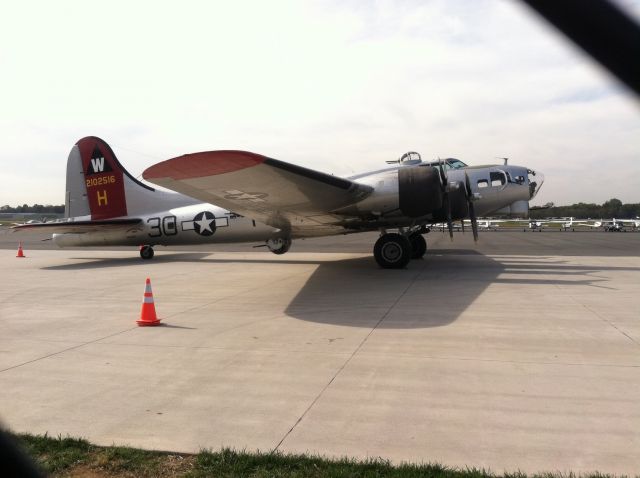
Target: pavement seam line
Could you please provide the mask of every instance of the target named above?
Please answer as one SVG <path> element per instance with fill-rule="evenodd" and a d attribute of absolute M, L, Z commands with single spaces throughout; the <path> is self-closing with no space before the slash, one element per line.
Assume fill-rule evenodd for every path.
<path fill-rule="evenodd" d="M 272 452 L 276 452 L 286 439 L 319 400 L 324 393 L 331 385 L 339 375 L 360 350 L 372 334 L 387 317 L 389 314 L 406 294 L 408 291 L 415 283 L 424 270 L 426 266 L 423 264 L 422 268 L 414 276 L 409 283 L 398 297 L 377 322 L 354 350 L 347 358 L 344 363 L 340 366 L 332 377 L 301 415 L 273 449 Z"/>
<path fill-rule="evenodd" d="M 60 354 L 102 341 L 137 329 L 138 327 L 134 326 L 103 337 L 55 352 L 0 370 L 1 373 L 27 365 Z M 261 289 L 258 287 L 247 291 L 223 298 L 220 298 L 206 304 L 200 305 L 185 310 L 190 311 L 207 306 L 228 298 L 232 298 L 243 293 Z M 186 311 L 182 311 L 168 316 L 164 319 L 180 315 Z M 301 274 L 286 277 L 283 281 L 288 280 Z M 267 320 L 274 320 L 271 318 Z"/>
<path fill-rule="evenodd" d="M 207 307 L 225 300 L 236 297 L 245 293 L 260 290 L 263 286 L 259 286 L 251 289 L 227 296 L 219 298 L 204 304 L 196 305 L 170 315 L 161 318 L 160 320 L 166 320 L 182 315 L 187 312 L 191 312 L 202 308 Z M 249 326 L 262 321 L 273 320 L 281 316 L 279 315 L 263 319 L 259 319 L 248 324 L 243 324 L 226 329 L 214 335 L 219 335 L 242 327 Z M 98 339 L 96 342 L 124 333 L 137 329 L 137 327 L 132 327 L 123 331 Z M 278 282 L 290 280 L 304 273 L 299 274 L 295 274 L 287 277 Z M 139 344 L 120 344 L 123 345 L 141 345 Z M 160 325 L 167 325 L 169 324 L 163 323 Z M 90 342 L 85 345 L 87 345 L 95 342 Z"/>
<path fill-rule="evenodd" d="M 603 317 L 597 312 L 588 307 L 587 305 L 581 304 L 583 308 L 590 312 L 613 328 L 628 339 L 637 346 L 640 346 L 640 343 L 617 326 L 612 322 Z"/>
<path fill-rule="evenodd" d="M 57 355 L 89 345 L 93 344 L 105 339 L 124 333 L 137 328 L 137 327 L 132 327 L 94 340 L 80 344 L 40 357 L 19 364 L 0 370 L 0 373 L 8 371 L 14 369 Z"/>
<path fill-rule="evenodd" d="M 617 326 L 612 322 L 608 320 L 602 316 L 597 312 L 586 305 L 580 302 L 570 293 L 566 295 L 568 295 L 576 304 L 580 306 L 584 309 L 591 313 L 600 320 L 604 322 L 621 334 L 637 346 L 640 346 L 640 343 Z"/>

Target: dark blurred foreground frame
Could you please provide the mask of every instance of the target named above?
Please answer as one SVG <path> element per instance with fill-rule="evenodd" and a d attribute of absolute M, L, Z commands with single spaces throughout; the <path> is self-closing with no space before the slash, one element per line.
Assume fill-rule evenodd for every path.
<path fill-rule="evenodd" d="M 4 478 L 22 477 L 29 478 L 44 478 L 45 474 L 40 471 L 33 462 L 26 454 L 16 439 L 4 430 L 0 428 L 0 475 Z"/>
<path fill-rule="evenodd" d="M 640 97 L 640 26 L 618 7 L 607 0 L 523 0 L 531 7 L 599 62 L 631 89 Z"/>

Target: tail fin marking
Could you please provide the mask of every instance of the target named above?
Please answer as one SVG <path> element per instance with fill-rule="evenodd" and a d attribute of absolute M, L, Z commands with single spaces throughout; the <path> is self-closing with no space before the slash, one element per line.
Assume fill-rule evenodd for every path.
<path fill-rule="evenodd" d="M 84 177 L 92 220 L 103 220 L 127 215 L 127 208 L 124 184 L 123 172 L 110 147 L 103 141 L 95 137 L 87 137 L 82 139 L 77 143 L 82 161 Z"/>
<path fill-rule="evenodd" d="M 146 214 L 194 204 L 200 202 L 194 198 L 171 192 L 159 191 L 135 179 L 119 162 L 110 146 L 100 138 L 89 136 L 78 141 L 72 149 L 67 162 L 66 206 L 65 211 L 66 217 L 84 217 L 90 216 L 91 220 L 102 220 Z"/>

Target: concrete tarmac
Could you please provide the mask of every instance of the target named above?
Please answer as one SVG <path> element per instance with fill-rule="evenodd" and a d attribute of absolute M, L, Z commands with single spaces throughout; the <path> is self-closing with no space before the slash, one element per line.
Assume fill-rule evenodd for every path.
<path fill-rule="evenodd" d="M 376 234 L 301 241 L 282 257 L 240 244 L 185 251 L 158 248 L 154 261 L 142 261 L 135 250 L 47 250 L 26 245 L 26 259 L 16 259 L 13 237 L 2 236 L 0 287 L 0 420 L 14 431 L 83 437 L 102 445 L 116 444 L 184 452 L 224 446 L 251 450 L 318 453 L 326 456 L 381 457 L 394 461 L 435 462 L 461 467 L 484 467 L 496 471 L 596 471 L 637 476 L 640 466 L 640 233 L 484 233 L 474 248 L 469 234 L 457 234 L 454 244 L 438 231 L 427 236 L 430 249 L 424 260 L 412 261 L 406 270 L 380 270 L 369 253 Z M 166 325 L 154 328 L 137 328 L 145 277 L 151 278 L 158 315 Z"/>

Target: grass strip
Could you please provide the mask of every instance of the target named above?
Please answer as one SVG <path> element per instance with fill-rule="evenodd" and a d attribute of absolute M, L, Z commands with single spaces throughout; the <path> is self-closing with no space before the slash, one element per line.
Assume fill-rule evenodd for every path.
<path fill-rule="evenodd" d="M 23 446 L 25 450 L 47 474 L 57 477 L 78 476 L 105 477 L 185 477 L 189 478 L 212 477 L 291 478 L 381 478 L 385 477 L 400 478 L 527 478 L 526 474 L 518 472 L 498 475 L 486 470 L 473 468 L 461 469 L 451 468 L 437 464 L 406 464 L 394 465 L 383 459 L 356 460 L 347 458 L 332 460 L 316 456 L 284 454 L 280 452 L 270 453 L 254 453 L 224 449 L 216 452 L 205 450 L 196 455 L 149 451 L 119 446 L 107 447 L 95 446 L 84 439 L 19 434 L 13 437 Z M 546 473 L 529 476 L 533 478 L 576 478 L 575 474 Z M 582 476 L 586 478 L 608 478 L 613 476 L 596 473 Z"/>

